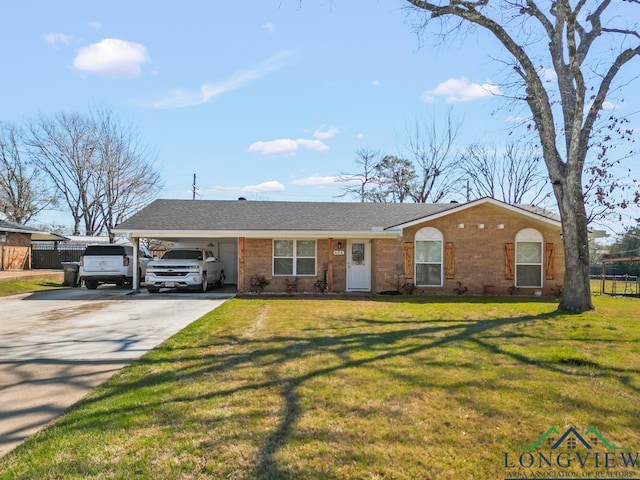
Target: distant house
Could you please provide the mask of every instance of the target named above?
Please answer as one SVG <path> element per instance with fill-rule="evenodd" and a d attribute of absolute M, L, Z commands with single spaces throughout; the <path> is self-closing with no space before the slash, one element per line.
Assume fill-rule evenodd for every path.
<path fill-rule="evenodd" d="M 63 236 L 42 231 L 38 229 L 17 224 L 9 221 L 4 216 L 0 216 L 0 269 L 5 270 L 18 270 L 31 269 L 31 252 L 32 242 L 37 241 L 56 241 L 67 240 Z"/>
<path fill-rule="evenodd" d="M 264 291 L 281 292 L 292 290 L 310 292 L 323 280 L 330 292 L 373 292 L 396 291 L 406 285 L 421 293 L 450 294 L 454 292 L 532 295 L 553 294 L 563 282 L 564 267 L 560 220 L 546 211 L 532 207 L 514 206 L 488 198 L 461 204 L 406 204 L 372 203 L 169 200 L 157 200 L 118 226 L 115 232 L 133 237 L 171 240 L 178 246 L 203 246 L 213 250 L 225 266 L 226 282 L 236 284 L 239 292 L 251 291 L 256 278 L 262 277 L 269 282 Z"/>

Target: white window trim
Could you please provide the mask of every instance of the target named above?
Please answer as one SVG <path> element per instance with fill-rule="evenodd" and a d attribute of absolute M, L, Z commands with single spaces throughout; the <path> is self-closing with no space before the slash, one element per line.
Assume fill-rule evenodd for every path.
<path fill-rule="evenodd" d="M 317 249 L 318 243 L 316 239 L 272 239 L 272 276 L 275 277 L 300 276 L 313 277 L 317 276 Z M 275 241 L 293 241 L 293 255 L 290 257 L 275 257 Z M 292 260 L 293 273 L 287 274 L 275 274 L 275 258 L 291 258 Z M 296 254 L 298 241 L 314 241 L 314 257 L 298 257 Z M 314 262 L 314 273 L 310 274 L 297 274 L 297 263 L 296 261 L 298 258 L 305 259 L 313 258 Z"/>
<path fill-rule="evenodd" d="M 545 253 L 543 248 L 544 242 L 543 235 L 537 230 L 531 228 L 527 228 L 520 231 L 516 234 L 515 243 L 515 286 L 518 288 L 542 288 L 544 281 L 544 257 Z M 518 248 L 519 243 L 540 243 L 540 263 L 522 263 L 518 262 Z M 527 266 L 540 266 L 540 284 L 535 286 L 531 285 L 519 285 L 518 274 L 518 265 Z"/>
<path fill-rule="evenodd" d="M 438 229 L 431 227 L 424 227 L 416 232 L 414 240 L 414 275 L 416 278 L 416 286 L 422 288 L 441 288 L 444 284 L 444 246 L 443 235 Z M 440 262 L 417 262 L 417 242 L 426 242 L 428 241 L 439 241 L 441 247 L 440 258 Z M 417 265 L 440 265 L 440 281 L 439 285 L 423 285 L 417 283 Z"/>

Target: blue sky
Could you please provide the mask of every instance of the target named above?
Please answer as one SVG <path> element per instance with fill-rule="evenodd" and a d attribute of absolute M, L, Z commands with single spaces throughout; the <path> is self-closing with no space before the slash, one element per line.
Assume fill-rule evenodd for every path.
<path fill-rule="evenodd" d="M 501 78 L 500 65 L 488 58 L 499 50 L 494 40 L 472 37 L 467 42 L 435 47 L 431 40 L 420 41 L 406 22 L 403 0 L 365 0 L 256 0 L 248 2 L 208 1 L 157 2 L 145 1 L 24 1 L 5 4 L 0 21 L 0 64 L 4 73 L 0 77 L 0 121 L 22 122 L 37 115 L 69 111 L 87 112 L 91 106 L 108 106 L 125 122 L 132 122 L 140 131 L 145 142 L 155 150 L 164 182 L 161 198 L 191 198 L 192 175 L 196 173 L 199 199 L 236 199 L 334 201 L 340 189 L 333 179 L 341 172 L 352 172 L 356 149 L 369 148 L 391 154 L 400 153 L 403 131 L 418 118 L 444 119 L 449 111 L 464 125 L 459 147 L 475 142 L 501 143 L 514 127 L 513 116 L 501 99 L 487 94 Z M 626 96 L 626 108 L 639 110 L 638 92 Z"/>

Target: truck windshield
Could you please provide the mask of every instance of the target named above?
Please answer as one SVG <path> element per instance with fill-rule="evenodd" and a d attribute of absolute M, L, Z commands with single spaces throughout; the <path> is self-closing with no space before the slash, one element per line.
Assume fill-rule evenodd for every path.
<path fill-rule="evenodd" d="M 195 250 L 170 250 L 165 252 L 161 259 L 176 260 L 188 259 L 195 260 L 203 260 L 203 255 L 201 251 Z"/>

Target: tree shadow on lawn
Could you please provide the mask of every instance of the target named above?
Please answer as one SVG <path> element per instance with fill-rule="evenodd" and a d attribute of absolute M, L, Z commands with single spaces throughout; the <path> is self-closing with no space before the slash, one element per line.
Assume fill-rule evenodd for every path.
<path fill-rule="evenodd" d="M 120 407 L 102 408 L 94 413 L 81 413 L 71 421 L 75 428 L 102 429 L 110 424 L 110 418 L 126 413 L 130 415 L 141 409 L 146 410 L 172 403 L 189 403 L 230 396 L 241 392 L 277 389 L 282 400 L 278 424 L 261 442 L 251 477 L 261 479 L 291 478 L 292 473 L 278 463 L 277 454 L 293 437 L 296 424 L 304 412 L 299 389 L 313 380 L 351 369 L 365 367 L 386 368 L 382 362 L 396 358 L 410 358 L 423 352 L 454 344 L 469 342 L 490 354 L 504 356 L 518 365 L 532 366 L 561 375 L 569 375 L 566 364 L 558 360 L 544 360 L 502 348 L 506 340 L 531 336 L 535 339 L 553 341 L 541 335 L 517 333 L 510 335 L 501 328 L 553 320 L 564 313 L 553 312 L 518 317 L 483 320 L 458 320 L 454 319 L 381 321 L 377 319 L 360 318 L 344 321 L 359 324 L 364 331 L 352 332 L 353 325 L 346 326 L 348 332 L 326 329 L 300 330 L 312 334 L 305 336 L 280 335 L 256 338 L 235 334 L 217 336 L 213 332 L 210 338 L 195 346 L 190 345 L 191 336 L 181 344 L 172 342 L 147 355 L 134 365 L 137 369 L 149 367 L 149 373 L 141 377 L 118 376 L 93 396 L 83 401 L 74 411 L 113 397 L 125 396 L 136 390 L 151 389 L 142 404 L 125 404 Z M 171 396 L 167 399 L 154 397 L 153 388 L 189 379 L 195 381 L 203 375 L 211 379 L 211 390 L 200 394 Z M 215 378 L 236 374 L 244 368 L 260 370 L 255 379 L 238 386 L 216 390 Z M 327 355 L 335 359 L 296 374 L 280 374 L 277 370 L 293 361 Z M 591 365 L 605 374 L 614 375 L 629 389 L 640 392 L 631 378 L 640 374 L 639 369 L 618 369 Z M 449 388 L 481 387 L 481 382 L 475 378 Z M 574 372 L 569 377 L 589 376 L 588 371 Z M 221 348 L 231 351 L 210 353 L 205 350 Z M 443 360 L 442 368 L 459 368 Z M 403 381 L 416 382 L 410 375 L 404 375 Z M 584 341 L 599 342 L 596 337 Z M 398 375 L 396 368 L 389 374 Z M 173 352 L 166 360 L 167 352 Z M 111 405 L 122 405 L 114 401 Z"/>

